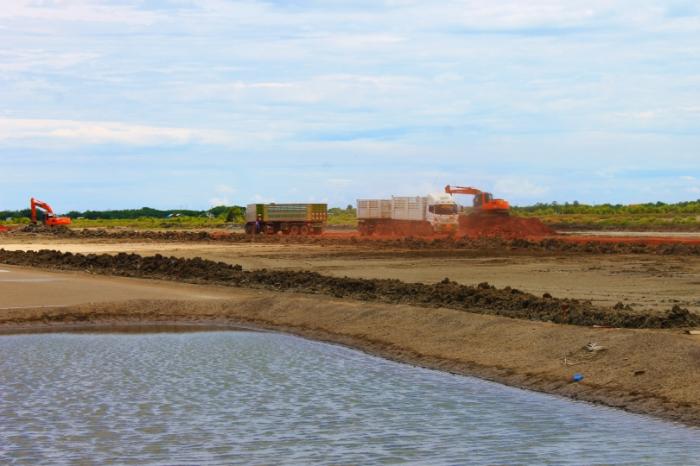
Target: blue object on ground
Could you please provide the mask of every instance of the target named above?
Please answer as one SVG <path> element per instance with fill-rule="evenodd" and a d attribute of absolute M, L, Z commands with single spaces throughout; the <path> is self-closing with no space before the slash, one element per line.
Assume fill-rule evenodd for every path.
<path fill-rule="evenodd" d="M 572 380 L 574 382 L 579 382 L 583 380 L 584 378 L 583 374 L 577 373 L 573 375 Z"/>

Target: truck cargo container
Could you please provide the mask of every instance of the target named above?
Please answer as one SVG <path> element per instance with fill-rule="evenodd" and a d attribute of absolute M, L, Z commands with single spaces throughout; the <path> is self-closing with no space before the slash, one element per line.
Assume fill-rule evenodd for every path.
<path fill-rule="evenodd" d="M 358 230 L 362 235 L 383 234 L 410 235 L 427 235 L 435 233 L 448 233 L 457 231 L 459 207 L 452 197 L 447 194 L 439 193 L 421 197 L 399 197 L 395 196 L 390 199 L 358 199 L 357 206 Z"/>
<path fill-rule="evenodd" d="M 245 232 L 249 234 L 259 233 L 272 234 L 279 233 L 297 235 L 321 234 L 327 222 L 327 204 L 249 204 L 246 209 L 246 217 Z"/>

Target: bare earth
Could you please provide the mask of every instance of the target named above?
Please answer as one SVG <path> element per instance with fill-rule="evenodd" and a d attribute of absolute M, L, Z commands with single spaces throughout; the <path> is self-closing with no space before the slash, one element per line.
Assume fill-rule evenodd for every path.
<path fill-rule="evenodd" d="M 686 335 L 679 331 L 604 329 L 517 320 L 446 309 L 370 303 L 308 295 L 89 275 L 85 273 L 57 272 L 0 266 L 0 326 L 6 333 L 28 328 L 35 330 L 60 329 L 68 325 L 112 325 L 127 322 L 189 322 L 234 325 L 244 324 L 290 332 L 317 339 L 344 344 L 396 360 L 463 374 L 471 374 L 509 384 L 596 402 L 700 426 L 700 336 Z M 414 251 L 374 251 L 370 249 L 315 245 L 176 243 L 81 242 L 36 238 L 0 238 L 0 249 L 51 249 L 87 253 L 131 252 L 209 258 L 256 268 L 307 269 L 329 274 L 374 278 L 398 278 L 405 281 L 435 282 L 447 277 L 469 285 L 485 281 L 500 287 L 509 286 L 540 294 L 546 292 L 559 297 L 584 298 L 607 304 L 625 302 L 652 309 L 668 309 L 676 302 L 696 312 L 700 309 L 700 259 L 682 256 L 627 255 L 605 256 L 583 255 L 557 256 L 518 255 L 512 256 L 455 257 L 438 253 L 419 254 Z M 590 353 L 582 348 L 593 341 L 606 350 Z M 576 372 L 585 375 L 582 383 L 570 382 Z"/>
<path fill-rule="evenodd" d="M 641 309 L 669 310 L 675 303 L 700 313 L 700 259 L 694 257 L 643 255 L 579 255 L 545 256 L 537 255 L 457 257 L 441 254 L 420 254 L 415 251 L 374 251 L 370 249 L 315 245 L 174 243 L 74 242 L 59 239 L 48 241 L 44 238 L 27 241 L 14 238 L 0 239 L 0 247 L 8 250 L 51 249 L 76 253 L 105 253 L 132 252 L 144 255 L 160 254 L 191 258 L 198 257 L 242 265 L 245 269 L 298 269 L 311 270 L 330 275 L 369 278 L 394 278 L 409 282 L 434 283 L 446 278 L 465 284 L 487 282 L 500 288 L 508 286 L 539 295 L 549 293 L 557 297 L 588 299 L 597 304 L 612 306 L 619 302 Z"/>

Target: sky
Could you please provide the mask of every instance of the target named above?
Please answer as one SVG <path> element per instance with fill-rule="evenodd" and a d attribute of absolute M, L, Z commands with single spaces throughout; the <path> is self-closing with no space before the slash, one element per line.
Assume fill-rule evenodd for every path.
<path fill-rule="evenodd" d="M 476 186 L 521 206 L 541 202 L 633 203 L 700 199 L 700 3 L 696 0 L 456 0 L 434 1 L 394 0 L 116 0 L 0 0 L 0 210 L 26 208 L 31 195 L 49 202 L 57 211 L 143 207 L 204 209 L 214 205 L 259 202 L 327 202 L 335 207 L 354 203 L 357 198 L 428 194 L 449 184 Z"/>

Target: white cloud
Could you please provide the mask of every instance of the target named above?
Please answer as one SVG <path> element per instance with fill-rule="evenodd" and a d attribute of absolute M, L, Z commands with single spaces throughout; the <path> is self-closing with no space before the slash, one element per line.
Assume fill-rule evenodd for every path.
<path fill-rule="evenodd" d="M 99 55 L 95 53 L 79 52 L 61 52 L 39 49 L 15 49 L 11 50 L 0 51 L 0 71 L 9 72 L 13 72 L 26 71 L 39 68 L 57 70 L 65 69 L 97 58 Z"/>
<path fill-rule="evenodd" d="M 10 142 L 51 140 L 79 144 L 107 144 L 112 143 L 138 145 L 160 145 L 197 143 L 216 144 L 226 144 L 231 143 L 231 136 L 221 131 L 171 127 L 164 127 L 137 125 L 117 122 L 106 122 L 42 119 L 24 119 L 0 118 L 0 141 Z"/>
<path fill-rule="evenodd" d="M 135 8 L 129 5 L 119 4 L 103 4 L 88 0 L 9 0 L 3 2 L 0 12 L 0 19 L 29 19 L 54 22 L 58 21 L 79 22 L 114 23 L 143 25 L 151 24 L 159 17 L 155 13 Z"/>

